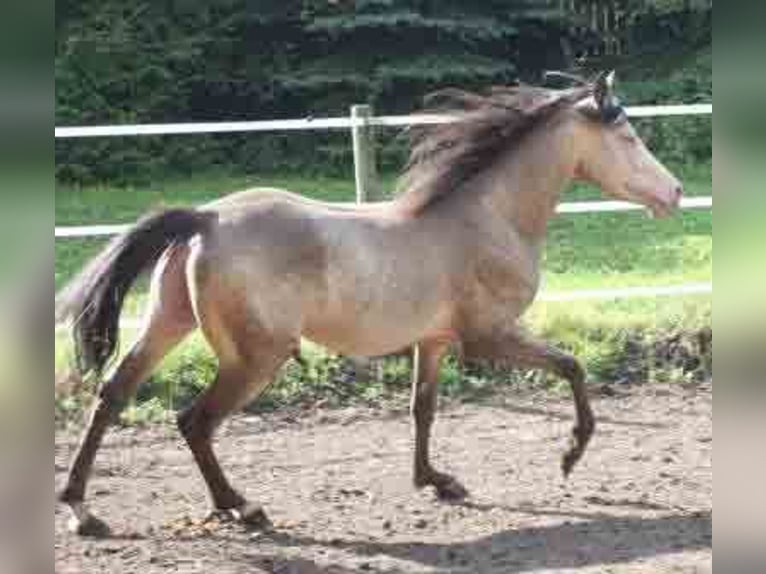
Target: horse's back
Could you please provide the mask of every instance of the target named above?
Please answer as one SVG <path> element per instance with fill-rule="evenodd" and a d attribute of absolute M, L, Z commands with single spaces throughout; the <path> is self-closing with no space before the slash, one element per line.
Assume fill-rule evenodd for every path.
<path fill-rule="evenodd" d="M 328 214 L 339 213 L 364 215 L 390 211 L 395 207 L 392 201 L 361 203 L 351 202 L 329 202 L 315 199 L 279 188 L 265 187 L 257 187 L 235 192 L 222 197 L 206 205 L 203 209 L 211 209 L 223 214 L 256 208 L 261 204 L 277 202 L 304 207 L 315 212 Z"/>
<path fill-rule="evenodd" d="M 338 351 L 359 354 L 382 354 L 405 347 L 430 328 L 447 313 L 441 306 L 449 294 L 443 243 L 425 232 L 421 223 L 401 220 L 391 215 L 387 204 L 363 208 L 312 201 L 282 190 L 262 189 L 234 194 L 207 206 L 219 213 L 219 225 L 211 235 L 200 240 L 198 266 L 204 269 L 201 279 L 229 285 L 231 289 L 246 295 L 248 312 L 257 314 L 261 321 L 276 328 L 299 328 L 305 336 Z"/>

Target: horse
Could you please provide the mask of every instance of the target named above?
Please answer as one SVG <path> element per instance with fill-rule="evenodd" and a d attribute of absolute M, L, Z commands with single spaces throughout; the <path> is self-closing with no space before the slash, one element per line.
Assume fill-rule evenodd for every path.
<path fill-rule="evenodd" d="M 212 446 L 213 434 L 224 418 L 259 397 L 286 361 L 297 354 L 303 337 L 347 356 L 383 356 L 412 348 L 413 372 L 411 412 L 414 423 L 413 481 L 416 488 L 433 487 L 440 500 L 461 500 L 469 493 L 456 478 L 438 470 L 430 463 L 429 439 L 436 408 L 440 360 L 453 349 L 463 358 L 545 370 L 570 382 L 576 418 L 569 447 L 560 468 L 567 477 L 585 452 L 596 425 L 588 397 L 585 371 L 576 358 L 530 335 L 518 323 L 538 292 L 546 229 L 564 189 L 573 181 L 591 182 L 608 196 L 640 204 L 657 216 L 669 216 L 679 205 L 683 187 L 641 141 L 615 94 L 614 72 L 554 89 L 526 85 L 495 88 L 482 94 L 447 89 L 430 98 L 429 111 L 451 112 L 454 121 L 413 130 L 411 156 L 392 200 L 362 205 L 317 202 L 280 189 L 253 189 L 231 194 L 196 208 L 169 209 L 147 215 L 98 254 L 56 299 L 56 320 L 71 319 L 79 369 L 99 378 L 116 354 L 121 306 L 138 274 L 153 269 L 148 306 L 139 337 L 101 385 L 88 424 L 58 500 L 72 511 L 71 528 L 82 535 L 108 535 L 108 526 L 90 513 L 85 502 L 87 481 L 105 431 L 162 358 L 198 327 L 218 358 L 217 377 L 176 420 L 206 484 L 213 508 L 255 527 L 268 527 L 267 513 L 232 487 L 218 462 Z"/>

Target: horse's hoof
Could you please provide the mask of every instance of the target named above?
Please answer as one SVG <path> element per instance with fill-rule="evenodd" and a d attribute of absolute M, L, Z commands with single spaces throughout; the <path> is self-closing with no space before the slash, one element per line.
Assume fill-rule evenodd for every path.
<path fill-rule="evenodd" d="M 83 517 L 72 516 L 69 521 L 68 526 L 69 531 L 79 536 L 100 539 L 111 537 L 111 531 L 109 527 L 106 523 L 90 514 L 88 514 Z"/>
<path fill-rule="evenodd" d="M 568 479 L 574 468 L 582 457 L 583 453 L 583 449 L 578 446 L 575 446 L 565 453 L 562 458 L 561 467 L 564 479 Z"/>
<path fill-rule="evenodd" d="M 205 524 L 225 524 L 237 521 L 237 517 L 235 515 L 235 511 L 233 510 L 216 509 L 211 511 L 205 518 L 203 522 Z"/>
<path fill-rule="evenodd" d="M 233 517 L 247 528 L 251 530 L 264 531 L 269 530 L 274 526 L 261 506 L 253 504 L 247 504 L 231 511 Z"/>
<path fill-rule="evenodd" d="M 469 497 L 469 493 L 467 489 L 455 479 L 451 478 L 440 485 L 435 485 L 437 496 L 439 500 L 447 502 L 459 502 L 464 500 Z"/>
<path fill-rule="evenodd" d="M 583 456 L 593 434 L 595 426 L 591 415 L 582 426 L 579 425 L 573 429 L 570 447 L 562 457 L 561 468 L 565 481 L 569 477 L 574 468 Z"/>

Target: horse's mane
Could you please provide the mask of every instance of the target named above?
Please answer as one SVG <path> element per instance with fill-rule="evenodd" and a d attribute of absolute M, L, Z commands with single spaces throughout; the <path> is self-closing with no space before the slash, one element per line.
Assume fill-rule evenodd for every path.
<path fill-rule="evenodd" d="M 411 214 L 418 214 L 437 202 L 466 188 L 465 183 L 494 163 L 501 154 L 518 145 L 524 137 L 561 111 L 577 103 L 592 93 L 593 86 L 588 84 L 565 90 L 556 90 L 527 86 L 493 88 L 486 96 L 455 89 L 449 89 L 433 93 L 425 98 L 429 113 L 441 113 L 455 116 L 455 122 L 434 125 L 420 126 L 411 130 L 412 143 L 409 161 L 398 185 L 398 202 Z"/>

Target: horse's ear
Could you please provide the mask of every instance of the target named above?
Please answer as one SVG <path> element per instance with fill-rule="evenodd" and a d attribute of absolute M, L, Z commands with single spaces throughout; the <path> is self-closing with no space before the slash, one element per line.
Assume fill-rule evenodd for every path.
<path fill-rule="evenodd" d="M 599 108 L 603 110 L 612 107 L 615 99 L 614 90 L 615 78 L 616 74 L 614 70 L 608 72 L 604 72 L 600 74 L 594 83 L 594 97 Z"/>

